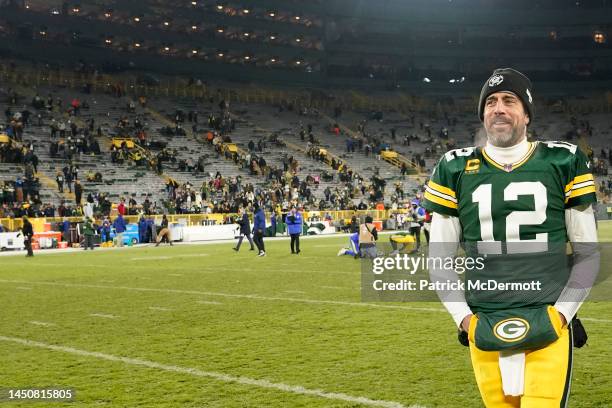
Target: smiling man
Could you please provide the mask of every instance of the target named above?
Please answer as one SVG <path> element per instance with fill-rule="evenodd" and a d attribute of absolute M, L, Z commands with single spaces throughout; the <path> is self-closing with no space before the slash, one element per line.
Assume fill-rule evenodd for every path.
<path fill-rule="evenodd" d="M 443 155 L 426 187 L 424 207 L 432 212 L 430 257 L 445 257 L 456 253 L 460 240 L 468 256 L 485 256 L 487 267 L 482 270 L 469 270 L 464 274 L 467 282 L 493 280 L 504 283 L 503 287 L 522 287 L 525 282 L 538 281 L 543 289 L 534 291 L 480 290 L 450 291 L 437 291 L 460 331 L 467 334 L 476 380 L 485 406 L 489 408 L 540 408 L 563 407 L 567 404 L 571 374 L 572 354 L 572 321 L 586 297 L 598 271 L 599 256 L 594 244 L 597 240 L 592 204 L 596 202 L 595 185 L 587 157 L 574 145 L 564 142 L 528 142 L 527 127 L 533 121 L 535 113 L 531 82 L 525 75 L 511 68 L 494 70 L 481 89 L 478 112 L 487 135 L 486 146 L 452 150 Z M 442 282 L 456 279 L 455 271 L 447 269 L 430 269 L 430 280 Z M 569 269 L 564 248 L 568 240 L 572 243 L 575 264 Z"/>

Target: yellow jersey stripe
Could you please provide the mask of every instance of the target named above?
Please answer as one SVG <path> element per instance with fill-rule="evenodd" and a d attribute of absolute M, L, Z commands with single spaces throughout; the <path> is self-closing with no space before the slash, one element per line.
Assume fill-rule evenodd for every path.
<path fill-rule="evenodd" d="M 429 180 L 428 185 L 432 189 L 444 194 L 446 194 L 454 198 L 456 198 L 456 194 L 454 191 L 447 187 L 440 185 L 436 183 L 431 180 Z"/>
<path fill-rule="evenodd" d="M 424 198 L 434 203 L 453 209 L 457 209 L 458 205 L 457 204 L 453 202 L 436 196 L 426 191 L 424 194 Z"/>
<path fill-rule="evenodd" d="M 588 186 L 586 187 L 580 188 L 575 190 L 565 199 L 566 204 L 569 200 L 569 199 L 591 193 L 596 193 L 596 187 L 594 186 Z"/>
<path fill-rule="evenodd" d="M 573 186 L 575 184 L 587 181 L 594 180 L 592 173 L 588 173 L 583 175 L 577 176 L 568 184 L 566 185 L 565 190 L 566 192 L 570 190 Z"/>

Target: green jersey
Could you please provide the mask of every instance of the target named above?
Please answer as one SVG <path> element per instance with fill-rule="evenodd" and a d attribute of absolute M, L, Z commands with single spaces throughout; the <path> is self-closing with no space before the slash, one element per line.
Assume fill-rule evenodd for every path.
<path fill-rule="evenodd" d="M 534 142 L 529 144 L 528 152 L 521 160 L 511 165 L 498 164 L 481 148 L 470 147 L 450 151 L 443 156 L 436 167 L 426 187 L 423 206 L 430 211 L 458 217 L 462 228 L 462 239 L 469 256 L 487 255 L 487 268 L 481 271 L 470 270 L 466 274 L 466 280 L 490 279 L 525 282 L 537 279 L 543 280 L 543 290 L 532 298 L 517 301 L 499 302 L 502 292 L 468 291 L 466 297 L 471 307 L 498 308 L 531 304 L 551 303 L 558 295 L 565 284 L 569 273 L 565 258 L 559 255 L 564 252 L 567 239 L 565 220 L 565 208 L 596 202 L 596 188 L 588 159 L 575 145 L 564 142 Z M 488 304 L 494 297 L 497 301 L 497 307 Z"/>

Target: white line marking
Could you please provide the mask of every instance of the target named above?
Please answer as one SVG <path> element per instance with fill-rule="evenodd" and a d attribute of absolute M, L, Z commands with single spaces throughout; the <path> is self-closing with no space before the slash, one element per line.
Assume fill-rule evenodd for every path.
<path fill-rule="evenodd" d="M 224 303 L 213 301 L 205 301 L 199 300 L 201 301 L 196 301 L 196 303 L 201 304 L 219 305 L 221 305 Z"/>
<path fill-rule="evenodd" d="M 169 256 L 152 256 L 148 257 L 134 257 L 130 259 L 134 261 L 138 260 L 142 260 L 146 261 L 153 260 L 164 260 L 171 259 L 171 257 Z"/>
<path fill-rule="evenodd" d="M 115 281 L 113 280 L 101 280 L 98 282 L 103 283 L 115 283 Z"/>
<path fill-rule="evenodd" d="M 96 317 L 111 319 L 115 319 L 119 317 L 111 314 L 105 314 L 95 313 L 91 313 L 93 314 L 89 314 L 89 316 Z"/>
<path fill-rule="evenodd" d="M 178 277 L 183 276 L 182 274 L 168 274 L 168 276 Z"/>
<path fill-rule="evenodd" d="M 56 326 L 56 324 L 47 322 L 35 321 L 29 321 L 28 323 L 35 325 L 41 326 L 45 327 Z"/>
<path fill-rule="evenodd" d="M 0 283 L 26 283 L 34 285 L 45 285 L 62 287 L 85 288 L 135 291 L 140 292 L 170 293 L 209 296 L 217 296 L 231 298 L 237 298 L 267 301 L 280 301 L 300 303 L 340 305 L 346 306 L 380 308 L 385 309 L 394 309 L 416 311 L 441 312 L 447 313 L 444 308 L 423 307 L 418 307 L 373 303 L 367 303 L 327 300 L 293 298 L 283 297 L 269 297 L 252 294 L 234 294 L 218 292 L 212 292 L 191 290 L 133 287 L 96 285 L 90 284 L 76 284 L 53 282 L 23 281 L 6 280 L 0 279 Z"/>
<path fill-rule="evenodd" d="M 612 320 L 608 319 L 589 318 L 587 318 L 589 317 L 580 317 L 580 320 L 596 322 L 607 323 L 612 323 Z"/>
<path fill-rule="evenodd" d="M 286 290 L 288 291 L 284 291 L 284 293 L 291 293 L 300 294 L 304 294 L 307 292 L 295 290 Z"/>
<path fill-rule="evenodd" d="M 157 307 L 153 306 L 148 308 L 151 310 L 160 311 L 170 311 L 173 309 L 162 307 Z"/>
<path fill-rule="evenodd" d="M 188 254 L 184 255 L 180 255 L 172 258 L 194 257 L 203 257 L 211 255 L 209 254 Z"/>
<path fill-rule="evenodd" d="M 146 360 L 112 355 L 99 352 L 93 352 L 75 348 L 44 343 L 26 339 L 12 337 L 0 336 L 0 341 L 10 342 L 30 347 L 34 347 L 87 357 L 95 358 L 108 361 L 118 362 L 129 365 L 145 367 L 170 372 L 185 374 L 197 377 L 203 377 L 212 378 L 219 381 L 276 390 L 301 395 L 308 395 L 333 400 L 340 400 L 355 404 L 361 404 L 374 407 L 393 408 L 405 408 L 406 406 L 398 402 L 372 399 L 343 393 L 329 392 L 323 390 L 306 388 L 302 386 L 273 382 L 263 379 L 256 379 L 247 377 L 230 375 L 222 373 L 200 370 L 200 369 L 168 365 Z M 425 408 L 413 405 L 407 408 Z"/>
<path fill-rule="evenodd" d="M 20 287 L 16 287 L 16 289 L 21 290 L 32 290 L 32 288 L 30 287 L 24 287 L 18 286 Z"/>

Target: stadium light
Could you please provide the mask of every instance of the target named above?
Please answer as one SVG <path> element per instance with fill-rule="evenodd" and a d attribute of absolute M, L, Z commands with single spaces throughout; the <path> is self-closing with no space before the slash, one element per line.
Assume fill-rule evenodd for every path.
<path fill-rule="evenodd" d="M 75 14 L 78 14 L 80 12 L 80 8 L 77 6 L 76 6 L 72 8 L 72 12 Z"/>
<path fill-rule="evenodd" d="M 139 22 L 141 21 L 140 17 L 136 16 L 133 18 L 133 21 L 138 23 Z"/>
<path fill-rule="evenodd" d="M 196 31 L 198 29 L 197 25 L 192 25 L 191 27 L 192 31 Z"/>
<path fill-rule="evenodd" d="M 219 4 L 216 6 L 217 10 L 222 11 L 224 8 L 225 7 L 221 4 Z"/>
<path fill-rule="evenodd" d="M 167 20 L 163 22 L 163 25 L 166 27 L 168 27 L 170 24 L 171 23 Z"/>
<path fill-rule="evenodd" d="M 275 18 L 276 14 L 274 11 L 269 11 L 268 14 L 268 16 L 273 18 L 274 16 Z"/>
<path fill-rule="evenodd" d="M 140 48 L 142 44 L 140 42 L 136 42 L 135 44 L 134 42 L 134 47 L 136 48 Z"/>
<path fill-rule="evenodd" d="M 431 81 L 428 77 L 424 77 L 426 78 L 423 78 L 423 82 L 428 83 L 432 82 Z"/>
<path fill-rule="evenodd" d="M 60 14 L 59 10 L 55 9 L 52 9 L 51 12 L 52 15 L 58 15 Z"/>
<path fill-rule="evenodd" d="M 599 31 L 596 31 L 593 35 L 593 39 L 595 43 L 600 44 L 602 44 L 606 42 L 606 37 L 604 33 Z"/>
<path fill-rule="evenodd" d="M 297 21 L 300 21 L 301 17 L 300 16 L 296 16 L 293 18 Z"/>
<path fill-rule="evenodd" d="M 104 17 L 107 18 L 111 18 L 112 16 L 112 10 L 108 10 L 104 13 Z"/>
<path fill-rule="evenodd" d="M 224 33 L 224 28 L 222 27 L 218 27 L 217 30 L 218 33 Z"/>
<path fill-rule="evenodd" d="M 275 38 L 277 38 L 275 34 L 273 34 L 269 36 L 269 39 L 273 41 L 277 39 Z"/>
<path fill-rule="evenodd" d="M 243 14 L 249 14 L 250 12 L 250 10 L 248 9 L 243 9 Z"/>
<path fill-rule="evenodd" d="M 25 9 L 30 9 L 30 5 L 29 4 L 25 4 L 24 8 L 25 6 Z"/>
<path fill-rule="evenodd" d="M 44 37 L 45 36 L 47 35 L 47 32 L 43 29 L 39 31 L 39 34 Z"/>
<path fill-rule="evenodd" d="M 191 1 L 191 5 L 195 7 L 196 5 L 197 7 L 197 1 Z"/>
<path fill-rule="evenodd" d="M 111 45 L 112 43 L 112 38 L 108 37 L 110 38 L 106 38 L 104 42 L 106 43 L 104 44 Z"/>
<path fill-rule="evenodd" d="M 298 43 L 300 43 L 302 41 L 300 37 L 298 37 L 294 40 Z"/>
<path fill-rule="evenodd" d="M 198 54 L 198 50 L 197 49 L 193 49 L 191 52 L 192 55 L 196 55 Z"/>

